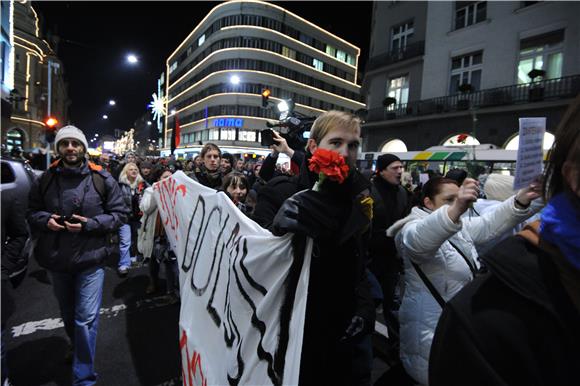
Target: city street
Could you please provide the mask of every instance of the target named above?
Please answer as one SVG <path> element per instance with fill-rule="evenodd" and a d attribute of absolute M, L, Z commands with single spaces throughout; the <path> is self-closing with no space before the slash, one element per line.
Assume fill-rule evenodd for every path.
<path fill-rule="evenodd" d="M 127 279 L 119 279 L 113 266 L 107 266 L 106 272 L 97 346 L 96 367 L 99 377 L 99 384 L 108 386 L 125 385 L 181 385 L 177 322 L 179 315 L 179 304 L 171 305 L 162 292 L 152 296 L 145 295 L 148 279 L 148 267 L 132 268 Z M 16 310 L 9 323 L 7 342 L 8 362 L 11 380 L 15 386 L 56 385 L 67 385 L 71 384 L 70 365 L 65 362 L 67 339 L 61 320 L 57 302 L 53 294 L 49 275 L 32 259 L 25 279 L 15 292 Z M 373 370 L 373 383 L 387 368 L 386 363 L 376 357 Z M 380 333 L 376 333 L 375 342 L 380 342 Z"/>

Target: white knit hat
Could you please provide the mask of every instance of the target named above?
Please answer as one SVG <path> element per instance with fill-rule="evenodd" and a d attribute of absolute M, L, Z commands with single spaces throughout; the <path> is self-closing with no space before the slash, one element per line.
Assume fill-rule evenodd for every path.
<path fill-rule="evenodd" d="M 84 134 L 81 130 L 76 127 L 71 125 L 67 125 L 59 129 L 56 134 L 55 143 L 56 148 L 58 151 L 58 145 L 61 140 L 66 139 L 76 139 L 84 145 L 86 152 L 88 149 L 88 143 Z"/>
<path fill-rule="evenodd" d="M 500 201 L 504 201 L 515 193 L 513 189 L 514 177 L 510 175 L 496 174 L 490 174 L 487 178 L 483 188 L 485 195 L 489 199 Z"/>

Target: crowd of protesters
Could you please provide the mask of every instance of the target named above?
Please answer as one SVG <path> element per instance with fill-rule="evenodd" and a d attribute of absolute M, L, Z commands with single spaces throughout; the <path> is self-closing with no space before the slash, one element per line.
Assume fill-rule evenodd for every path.
<path fill-rule="evenodd" d="M 118 275 L 125 278 L 133 266 L 148 265 L 150 280 L 146 294 L 159 293 L 161 266 L 166 279 L 166 293 L 172 303 L 179 302 L 177 257 L 168 243 L 153 193 L 153 184 L 181 171 L 198 183 L 226 194 L 242 213 L 277 236 L 293 232 L 295 249 L 303 248 L 307 237 L 314 239 L 316 254 L 311 263 L 299 383 L 369 385 L 373 361 L 372 335 L 377 310 L 382 313 L 389 332 L 389 346 L 401 361 L 391 363 L 391 375 L 381 378 L 384 384 L 402 385 L 519 384 L 572 384 L 577 382 L 574 364 L 580 363 L 580 238 L 580 157 L 580 96 L 572 105 L 560 125 L 544 177 L 515 192 L 512 177 L 498 174 L 469 175 L 468 170 L 454 169 L 443 175 L 433 170 L 427 183 L 419 184 L 394 154 L 381 155 L 371 176 L 357 170 L 356 164 L 362 122 L 350 113 L 331 111 L 323 114 L 314 122 L 305 148 L 291 148 L 285 138 L 275 133 L 269 156 L 249 159 L 222 151 L 216 144 L 206 143 L 197 157 L 185 160 L 168 157 L 141 157 L 130 151 L 118 159 L 107 154 L 89 159 L 84 133 L 71 125 L 58 131 L 56 145 L 59 157 L 31 190 L 27 221 L 37 238 L 36 258 L 55 277 L 55 291 L 71 343 L 75 381 L 94 382 L 94 344 L 103 279 L 102 262 L 116 247 Z M 343 183 L 329 183 L 324 193 L 310 189 L 320 177 L 308 169 L 308 163 L 318 148 L 339 152 L 351 170 Z M 11 246 L 2 257 L 3 327 L 5 282 L 23 265 L 16 250 L 23 247 L 24 227 L 16 224 L 7 229 L 3 196 L 2 243 Z M 280 153 L 289 158 L 289 163 L 278 163 Z M 79 282 L 87 287 L 78 295 Z"/>

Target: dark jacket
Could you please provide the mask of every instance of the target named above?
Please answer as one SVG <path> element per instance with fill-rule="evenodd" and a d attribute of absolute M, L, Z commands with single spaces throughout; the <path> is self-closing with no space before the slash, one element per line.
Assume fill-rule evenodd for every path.
<path fill-rule="evenodd" d="M 27 264 L 27 256 L 23 256 L 23 249 L 26 243 L 28 236 L 28 230 L 26 224 L 25 215 L 26 207 L 22 199 L 8 192 L 2 192 L 1 201 L 1 225 L 2 248 L 1 255 L 1 270 L 2 280 L 8 280 L 11 276 L 24 269 Z"/>
<path fill-rule="evenodd" d="M 580 283 L 580 273 L 569 265 L 570 270 L 561 270 L 567 262 L 553 250 L 534 245 L 520 236 L 515 236 L 502 242 L 482 257 L 490 272 L 477 278 L 454 297 L 445 307 L 436 330 L 430 355 L 429 376 L 431 386 L 480 385 L 573 385 L 579 384 L 580 346 L 580 309 L 574 307 L 570 293 L 562 284 L 562 271 L 576 276 L 573 282 Z"/>
<path fill-rule="evenodd" d="M 127 221 L 128 209 L 123 200 L 118 184 L 111 175 L 99 166 L 85 162 L 81 167 L 74 169 L 65 169 L 59 160 L 45 172 L 53 174 L 45 192 L 41 192 L 41 187 L 38 182 L 31 188 L 27 218 L 34 237 L 37 241 L 34 252 L 36 258 L 41 266 L 50 270 L 62 272 L 78 272 L 94 266 L 102 265 L 108 255 L 113 251 L 108 234 L 117 231 L 120 226 Z M 76 233 L 65 231 L 53 232 L 46 227 L 52 213 L 67 216 L 76 214 L 89 218 L 83 231 Z M 102 200 L 95 186 L 91 173 L 98 173 L 104 180 L 106 193 Z"/>
<path fill-rule="evenodd" d="M 342 186 L 327 180 L 321 192 L 307 191 L 300 193 L 299 221 L 308 229 L 312 229 L 318 235 L 314 240 L 314 252 L 311 260 L 300 374 L 300 384 L 306 385 L 325 384 L 353 384 L 352 366 L 354 355 L 354 340 L 341 340 L 354 315 L 364 318 L 368 333 L 374 329 L 375 313 L 364 265 L 365 245 L 364 234 L 370 224 L 357 201 L 359 194 L 368 189 L 368 182 L 355 170 Z M 272 227 L 273 218 L 286 199 L 295 193 L 312 187 L 317 179 L 316 175 L 308 171 L 306 158 L 298 177 L 275 177 L 260 191 L 256 208 L 260 225 Z M 294 239 L 295 259 L 299 259 L 304 250 L 307 234 L 296 233 Z"/>
<path fill-rule="evenodd" d="M 212 188 L 217 190 L 221 187 L 222 183 L 223 176 L 221 172 L 216 173 L 214 176 L 210 175 L 204 167 L 202 167 L 201 170 L 196 170 L 195 175 L 195 179 L 201 184 L 207 187 Z"/>
<path fill-rule="evenodd" d="M 131 186 L 125 183 L 119 182 L 120 189 L 125 205 L 130 209 L 130 213 L 128 219 L 133 221 L 137 221 L 141 218 L 142 214 L 139 205 L 140 202 L 145 190 L 150 185 L 144 180 L 137 184 L 136 192 L 132 193 Z"/>

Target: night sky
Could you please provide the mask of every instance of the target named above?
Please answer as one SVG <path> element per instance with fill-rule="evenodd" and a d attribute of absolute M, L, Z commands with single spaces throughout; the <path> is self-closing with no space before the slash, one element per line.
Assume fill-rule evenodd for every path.
<path fill-rule="evenodd" d="M 116 128 L 126 130 L 147 110 L 147 105 L 152 99 L 151 94 L 156 91 L 158 77 L 164 69 L 166 59 L 213 7 L 221 2 L 184 1 L 178 2 L 137 2 L 86 2 L 74 1 L 64 2 L 34 1 L 33 5 L 41 17 L 44 36 L 50 31 L 61 38 L 57 54 L 64 64 L 65 76 L 69 84 L 70 112 L 71 123 L 79 127 L 91 138 L 96 132 L 101 135 L 113 133 Z M 363 69 L 367 59 L 370 36 L 372 2 L 349 2 L 335 1 L 305 2 L 292 1 L 275 3 L 361 48 L 359 70 Z M 139 57 L 140 62 L 136 67 L 126 63 L 125 57 L 130 51 Z M 114 107 L 108 106 L 109 99 L 114 99 L 118 104 Z M 102 120 L 102 114 L 108 114 L 109 120 Z"/>

